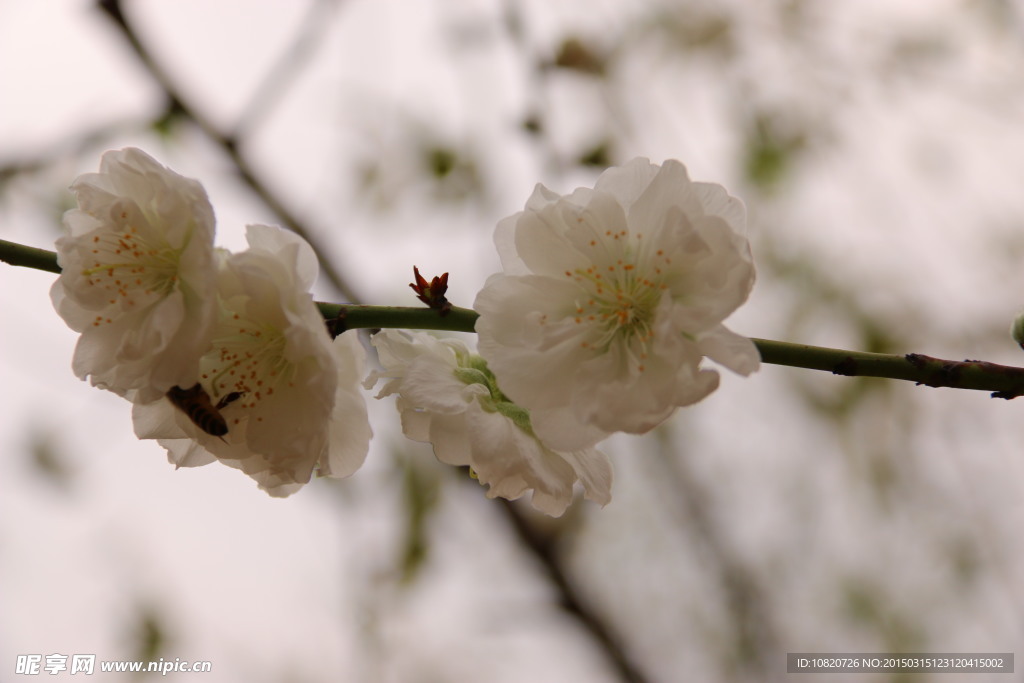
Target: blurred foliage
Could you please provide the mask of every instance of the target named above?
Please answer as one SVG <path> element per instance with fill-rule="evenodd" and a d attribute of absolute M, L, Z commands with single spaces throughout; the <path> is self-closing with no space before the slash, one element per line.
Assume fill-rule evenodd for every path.
<path fill-rule="evenodd" d="M 600 77 L 604 77 L 607 66 L 606 58 L 600 55 L 598 50 L 593 46 L 586 43 L 578 37 L 568 37 L 561 43 L 553 63 L 555 67 L 571 70 Z"/>
<path fill-rule="evenodd" d="M 167 626 L 161 611 L 152 604 L 139 604 L 133 614 L 134 620 L 129 626 L 129 635 L 130 649 L 126 658 L 139 661 L 157 661 L 167 653 L 168 643 Z"/>
<path fill-rule="evenodd" d="M 532 113 L 523 119 L 521 126 L 523 131 L 534 137 L 538 136 L 543 132 L 544 128 L 542 119 L 537 113 Z"/>
<path fill-rule="evenodd" d="M 36 427 L 29 434 L 29 441 L 28 454 L 33 471 L 43 479 L 64 493 L 70 492 L 75 482 L 75 471 L 63 448 L 59 444 L 55 437 L 56 431 L 49 429 Z"/>
<path fill-rule="evenodd" d="M 448 148 L 436 147 L 425 150 L 425 155 L 430 174 L 439 179 L 443 179 L 448 176 L 456 167 L 458 158 L 454 150 Z"/>
<path fill-rule="evenodd" d="M 774 191 L 787 176 L 797 161 L 796 156 L 807 147 L 806 133 L 791 122 L 784 125 L 782 117 L 760 114 L 755 116 L 746 131 L 746 141 L 744 165 L 746 178 L 751 184 L 764 192 Z"/>
<path fill-rule="evenodd" d="M 920 621 L 913 614 L 909 615 L 897 607 L 898 603 L 888 598 L 885 594 L 887 589 L 869 579 L 850 578 L 845 582 L 843 598 L 843 610 L 848 620 L 873 635 L 880 635 L 884 651 L 892 653 L 908 653 L 924 651 L 927 640 Z"/>
<path fill-rule="evenodd" d="M 989 25 L 992 30 L 1000 33 L 1015 25 L 1019 18 L 1019 4 L 1014 0 L 966 0 L 964 4 L 967 11 L 973 11 L 982 17 Z"/>
<path fill-rule="evenodd" d="M 151 128 L 159 137 L 168 142 L 172 140 L 174 136 L 180 132 L 182 124 L 188 124 L 188 119 L 187 114 L 182 109 L 178 102 L 170 101 L 164 112 L 156 117 L 150 124 Z"/>
<path fill-rule="evenodd" d="M 440 483 L 438 479 L 436 469 L 422 465 L 414 458 L 402 456 L 397 459 L 401 472 L 404 509 L 403 537 L 400 543 L 400 556 L 397 564 L 401 575 L 400 583 L 407 586 L 414 583 L 429 556 L 429 525 L 438 502 Z"/>
<path fill-rule="evenodd" d="M 421 152 L 428 176 L 434 180 L 433 195 L 437 200 L 444 203 L 457 204 L 480 200 L 485 193 L 485 181 L 472 154 L 466 150 L 460 150 L 452 146 L 432 143 L 428 140 L 424 140 L 424 145 Z"/>
<path fill-rule="evenodd" d="M 439 205 L 458 205 L 483 202 L 487 197 L 488 188 L 475 154 L 469 145 L 450 144 L 427 126 L 411 121 L 398 137 L 403 141 L 370 139 L 370 151 L 354 162 L 359 186 L 358 195 L 369 202 L 378 211 L 383 213 L 396 207 L 408 198 L 422 194 Z"/>
<path fill-rule="evenodd" d="M 690 54 L 694 52 L 706 52 L 724 62 L 735 56 L 737 49 L 735 31 L 735 24 L 727 9 L 714 6 L 688 2 L 679 2 L 660 7 L 637 29 L 636 34 L 641 40 L 647 40 L 651 35 L 661 36 L 676 54 Z"/>
<path fill-rule="evenodd" d="M 960 534 L 949 539 L 944 544 L 944 550 L 947 556 L 947 562 L 952 568 L 954 577 L 958 580 L 964 589 L 972 585 L 979 579 L 983 577 L 985 566 L 984 559 L 981 555 L 977 540 L 969 535 Z"/>
<path fill-rule="evenodd" d="M 603 169 L 613 164 L 610 149 L 610 141 L 604 140 L 582 154 L 578 161 L 579 165 L 584 166 L 596 167 Z"/>

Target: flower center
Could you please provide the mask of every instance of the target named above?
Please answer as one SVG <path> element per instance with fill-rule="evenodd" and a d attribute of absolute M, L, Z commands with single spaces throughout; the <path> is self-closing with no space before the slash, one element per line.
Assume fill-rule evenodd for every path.
<path fill-rule="evenodd" d="M 213 351 L 203 359 L 201 377 L 202 381 L 211 387 L 210 395 L 216 401 L 234 392 L 239 398 L 231 403 L 247 410 L 253 409 L 265 398 L 274 394 L 275 388 L 282 382 L 291 382 L 294 374 L 294 367 L 284 356 L 286 341 L 282 331 L 271 325 L 254 322 L 237 313 L 230 313 L 222 318 L 219 328 L 219 335 L 213 340 Z"/>
<path fill-rule="evenodd" d="M 173 290 L 177 283 L 180 258 L 183 248 L 173 249 L 162 239 L 149 240 L 137 227 L 125 224 L 118 232 L 104 232 L 93 237 L 91 252 L 93 264 L 82 272 L 90 286 L 104 288 L 110 295 L 108 302 L 112 306 L 119 303 L 125 308 L 134 307 L 140 299 L 162 298 Z M 127 212 L 121 212 L 121 219 L 127 219 Z"/>
<path fill-rule="evenodd" d="M 594 331 L 581 346 L 605 353 L 614 345 L 633 357 L 639 370 L 644 370 L 642 361 L 655 334 L 651 324 L 662 293 L 669 286 L 664 282 L 663 268 L 672 262 L 660 249 L 654 255 L 654 267 L 644 267 L 641 246 L 642 234 L 638 233 L 631 238 L 628 230 L 624 229 L 616 233 L 608 230 L 603 239 L 591 239 L 588 244 L 592 265 L 572 271 L 565 271 L 565 275 L 579 285 L 585 294 L 576 300 L 572 318 L 577 325 L 587 326 Z"/>

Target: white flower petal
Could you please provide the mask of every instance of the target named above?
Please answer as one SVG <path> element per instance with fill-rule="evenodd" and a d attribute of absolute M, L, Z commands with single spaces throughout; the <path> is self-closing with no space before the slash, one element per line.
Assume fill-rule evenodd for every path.
<path fill-rule="evenodd" d="M 594 424 L 583 421 L 574 411 L 574 406 L 559 406 L 531 413 L 531 423 L 536 434 L 551 448 L 560 452 L 568 452 L 586 449 L 610 436 L 611 432 L 602 429 Z"/>
<path fill-rule="evenodd" d="M 132 412 L 133 425 L 136 436 L 140 439 L 181 439 L 187 437 L 176 417 L 183 414 L 174 409 L 168 400 L 149 403 L 133 403 Z"/>
<path fill-rule="evenodd" d="M 365 371 L 365 351 L 359 339 L 358 330 L 349 330 L 334 339 L 333 346 L 338 372 L 337 390 L 329 426 L 329 440 L 327 457 L 321 459 L 320 472 L 323 476 L 341 478 L 349 476 L 361 467 L 366 458 L 372 433 L 368 419 L 366 402 L 361 390 L 360 381 Z"/>
<path fill-rule="evenodd" d="M 610 189 L 628 210 L 628 220 L 632 228 L 643 233 L 649 232 L 653 236 L 663 223 L 664 217 L 667 213 L 675 209 L 692 222 L 704 216 L 704 209 L 695 193 L 684 166 L 676 161 L 669 161 L 660 167 L 651 165 L 642 173 L 637 174 L 641 178 L 647 178 L 648 184 L 644 187 L 630 187 L 628 195 L 639 192 L 631 202 L 622 191 L 616 192 Z"/>
<path fill-rule="evenodd" d="M 214 456 L 204 449 L 198 444 L 188 439 L 158 439 L 158 443 L 168 451 L 168 460 L 177 467 L 197 467 L 212 463 L 216 460 Z"/>
<path fill-rule="evenodd" d="M 414 417 L 424 421 L 427 427 L 425 433 L 414 429 L 404 432 L 408 438 L 430 443 L 438 460 L 446 464 L 472 467 L 475 461 L 474 448 L 477 441 L 488 438 L 483 434 L 470 431 L 467 421 L 466 410 L 456 415 L 446 414 L 437 414 L 411 407 L 408 402 L 403 401 L 402 419 L 403 429 Z M 423 438 L 413 439 L 419 431 Z"/>
<path fill-rule="evenodd" d="M 703 355 L 739 374 L 747 376 L 759 369 L 761 360 L 760 353 L 752 340 L 728 330 L 724 325 L 720 325 L 710 331 L 702 335 L 698 341 L 698 345 Z"/>
<path fill-rule="evenodd" d="M 591 449 L 563 452 L 559 454 L 573 467 L 583 487 L 585 497 L 603 506 L 611 502 L 611 489 L 613 481 L 613 471 L 607 458 L 594 456 L 600 453 Z"/>
<path fill-rule="evenodd" d="M 523 405 L 526 400 L 535 406 L 551 407 L 563 404 L 569 400 L 578 366 L 589 356 L 580 352 L 580 345 L 587 341 L 587 330 L 566 320 L 566 301 L 570 312 L 574 310 L 572 301 L 581 293 L 575 284 L 534 276 L 514 276 L 494 275 L 477 296 L 474 306 L 480 316 L 476 324 L 481 355 L 488 359 L 488 365 L 501 379 L 503 390 Z M 539 383 L 537 377 L 543 377 L 548 381 Z"/>
<path fill-rule="evenodd" d="M 623 207 L 628 207 L 635 203 L 647 189 L 659 171 L 659 166 L 652 164 L 646 158 L 638 157 L 621 166 L 607 168 L 596 181 L 594 191 L 608 193 L 615 197 Z M 669 167 L 673 164 L 682 165 L 677 162 L 668 161 L 664 167 Z"/>
<path fill-rule="evenodd" d="M 290 231 L 271 226 L 253 224 L 247 226 L 246 237 L 252 249 L 274 254 L 282 261 L 287 262 L 296 276 L 298 286 L 304 290 L 310 290 L 315 283 L 319 269 L 319 264 L 315 253 L 310 245 L 298 235 Z"/>
<path fill-rule="evenodd" d="M 403 433 L 410 439 L 415 441 L 433 443 L 434 439 L 430 434 L 436 422 L 436 415 L 417 409 L 399 396 L 396 400 L 396 407 L 400 414 Z M 461 454 L 452 456 L 457 458 L 459 462 L 453 462 L 449 464 L 468 465 L 468 447 L 461 446 L 453 450 Z M 461 455 L 463 450 L 467 455 Z M 382 398 L 379 394 L 376 398 Z"/>
<path fill-rule="evenodd" d="M 530 489 L 534 491 L 531 501 L 534 507 L 548 515 L 557 516 L 562 514 L 573 498 L 573 485 L 577 477 L 571 465 L 561 456 L 546 448 L 537 440 L 524 432 L 508 420 L 494 413 L 486 413 L 476 405 L 467 412 L 467 430 L 478 437 L 473 440 L 472 465 L 480 482 L 489 486 L 488 496 L 516 499 Z"/>

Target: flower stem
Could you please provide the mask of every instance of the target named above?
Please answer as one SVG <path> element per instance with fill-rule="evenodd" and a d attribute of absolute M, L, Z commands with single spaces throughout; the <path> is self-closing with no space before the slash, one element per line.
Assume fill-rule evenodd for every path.
<path fill-rule="evenodd" d="M 1024 368 L 1003 365 L 977 360 L 951 361 L 914 353 L 902 355 L 861 352 L 754 338 L 764 363 L 825 371 L 838 375 L 898 379 L 926 386 L 989 391 L 997 398 L 1011 399 L 1024 394 Z M 361 328 L 397 328 L 473 332 L 478 313 L 470 309 L 455 307 L 444 313 L 431 308 L 355 305 L 317 303 L 321 313 L 337 331 Z M 0 240 L 0 262 L 57 273 L 61 271 L 54 252 Z"/>
<path fill-rule="evenodd" d="M 22 266 L 59 274 L 62 270 L 57 261 L 57 256 L 55 252 L 19 244 L 0 239 L 0 261 L 16 266 Z"/>

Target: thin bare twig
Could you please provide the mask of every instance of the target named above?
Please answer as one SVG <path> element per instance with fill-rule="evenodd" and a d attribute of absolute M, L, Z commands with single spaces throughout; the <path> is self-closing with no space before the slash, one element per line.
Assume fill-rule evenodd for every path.
<path fill-rule="evenodd" d="M 292 212 L 258 175 L 240 150 L 241 141 L 233 135 L 221 131 L 201 112 L 183 97 L 180 91 L 168 74 L 154 58 L 141 40 L 122 10 L 121 0 L 97 0 L 97 4 L 113 21 L 153 79 L 163 91 L 169 103 L 168 109 L 191 121 L 225 152 L 234 165 L 238 176 L 250 189 L 280 220 L 284 226 L 303 237 L 312 247 L 319 259 L 321 271 L 345 300 L 355 303 L 361 300 L 355 290 L 324 255 L 328 252 L 310 233 L 303 222 Z"/>
<path fill-rule="evenodd" d="M 733 640 L 721 654 L 729 665 L 735 668 L 734 673 L 737 679 L 773 680 L 772 673 L 777 653 L 781 651 L 781 640 L 770 609 L 770 602 L 757 572 L 733 552 L 724 538 L 715 518 L 713 501 L 708 490 L 692 470 L 686 457 L 676 452 L 683 440 L 671 437 L 668 430 L 659 428 L 656 432 L 658 453 L 649 461 L 657 470 L 655 478 L 666 490 L 666 502 L 671 514 L 676 517 L 676 528 L 689 530 L 696 547 L 706 559 L 722 590 L 723 608 L 732 625 Z"/>
<path fill-rule="evenodd" d="M 560 606 L 578 622 L 601 647 L 612 666 L 622 680 L 631 683 L 643 683 L 647 679 L 637 664 L 633 662 L 622 643 L 606 622 L 580 593 L 565 570 L 556 538 L 538 531 L 512 502 L 499 498 L 506 516 L 520 543 L 531 552 L 540 563 L 547 578 L 561 595 Z"/>
<path fill-rule="evenodd" d="M 105 140 L 128 130 L 135 130 L 153 126 L 149 122 L 141 124 L 136 121 L 121 121 L 104 124 L 94 129 L 86 131 L 76 136 L 50 143 L 44 150 L 28 155 L 21 155 L 19 159 L 0 162 L 0 184 L 17 176 L 38 173 L 48 169 L 56 163 L 69 157 L 75 157 Z"/>
<path fill-rule="evenodd" d="M 235 139 L 243 139 L 272 111 L 275 104 L 281 100 L 285 91 L 295 80 L 295 75 L 321 41 L 330 23 L 328 19 L 340 0 L 313 0 L 299 29 L 288 48 L 266 74 L 247 104 L 235 125 L 231 136 Z"/>

